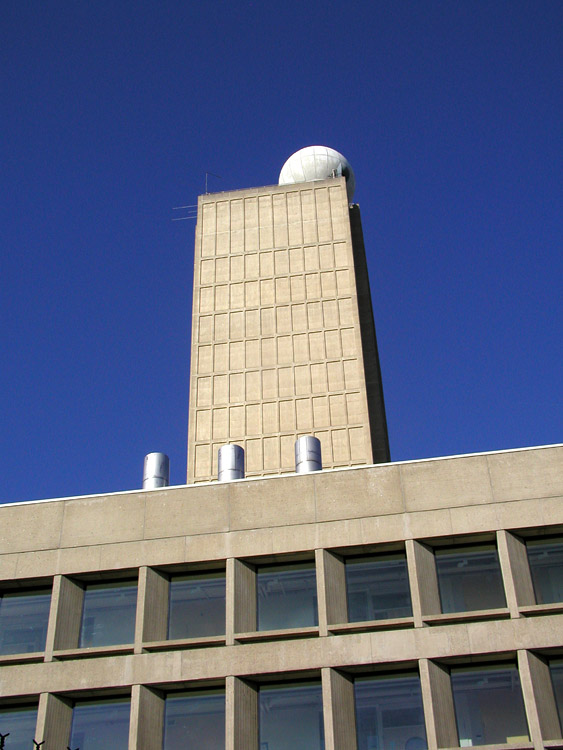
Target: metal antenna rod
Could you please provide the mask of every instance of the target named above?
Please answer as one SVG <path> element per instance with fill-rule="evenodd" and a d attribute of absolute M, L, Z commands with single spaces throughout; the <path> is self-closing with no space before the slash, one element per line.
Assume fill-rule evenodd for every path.
<path fill-rule="evenodd" d="M 208 191 L 208 176 L 212 176 L 217 178 L 222 179 L 222 177 L 213 173 L 207 172 L 205 174 L 205 192 L 207 195 Z"/>

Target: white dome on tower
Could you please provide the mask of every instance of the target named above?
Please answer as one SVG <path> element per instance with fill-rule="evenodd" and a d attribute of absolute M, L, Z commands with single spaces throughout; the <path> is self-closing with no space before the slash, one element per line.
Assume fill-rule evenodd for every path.
<path fill-rule="evenodd" d="M 348 199 L 351 202 L 355 189 L 355 179 L 353 170 L 345 157 L 335 150 L 328 147 L 318 145 L 306 147 L 296 152 L 285 162 L 280 173 L 279 180 L 279 185 L 286 185 L 312 181 L 324 180 L 332 177 L 345 176 Z"/>

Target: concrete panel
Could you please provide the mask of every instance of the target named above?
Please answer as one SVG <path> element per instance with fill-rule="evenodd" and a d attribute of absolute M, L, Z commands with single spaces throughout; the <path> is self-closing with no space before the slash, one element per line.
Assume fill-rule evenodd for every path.
<path fill-rule="evenodd" d="M 489 466 L 494 499 L 500 502 L 511 501 L 529 498 L 537 498 L 563 495 L 563 446 L 557 446 L 494 454 L 488 455 L 486 459 Z"/>
<path fill-rule="evenodd" d="M 115 570 L 139 567 L 143 565 L 162 565 L 183 562 L 185 557 L 185 537 L 176 537 L 163 540 L 150 540 L 103 545 L 99 549 L 100 562 L 98 567 L 103 570 Z"/>
<path fill-rule="evenodd" d="M 64 515 L 60 543 L 61 547 L 69 547 L 143 539 L 143 528 L 146 494 L 134 493 L 107 497 L 95 497 L 65 501 Z"/>
<path fill-rule="evenodd" d="M 57 549 L 23 553 L 18 556 L 15 578 L 34 578 L 57 573 L 59 568 L 58 561 L 59 557 Z"/>
<path fill-rule="evenodd" d="M 12 554 L 4 554 L 0 555 L 0 580 L 8 580 L 16 578 L 16 570 L 18 558 L 18 553 Z"/>
<path fill-rule="evenodd" d="M 399 472 L 398 468 L 390 466 L 346 471 L 341 473 L 332 472 L 328 473 L 320 472 L 314 475 L 317 504 L 317 521 L 322 521 L 399 513 L 404 510 L 401 492 Z"/>
<path fill-rule="evenodd" d="M 221 484 L 196 487 L 195 486 L 155 493 L 147 494 L 144 530 L 145 539 L 174 537 L 184 535 L 223 531 L 228 529 L 228 486 Z"/>
<path fill-rule="evenodd" d="M 423 511 L 406 513 L 404 517 L 404 533 L 407 538 L 429 538 L 443 536 L 449 536 L 453 534 L 450 511 L 449 509 L 443 509 L 441 510 Z"/>
<path fill-rule="evenodd" d="M 245 482 L 229 483 L 230 519 L 231 530 L 309 523 L 315 521 L 315 507 L 313 487 L 311 475 L 276 478 Z"/>
<path fill-rule="evenodd" d="M 8 504 L 0 506 L 0 553 L 21 552 L 29 550 L 38 550 L 56 548 L 59 544 L 64 507 L 64 501 L 28 503 L 13 505 Z"/>
<path fill-rule="evenodd" d="M 406 511 L 417 511 L 438 508 L 485 504 L 493 501 L 486 457 L 471 456 L 400 465 L 400 470 L 406 507 Z"/>

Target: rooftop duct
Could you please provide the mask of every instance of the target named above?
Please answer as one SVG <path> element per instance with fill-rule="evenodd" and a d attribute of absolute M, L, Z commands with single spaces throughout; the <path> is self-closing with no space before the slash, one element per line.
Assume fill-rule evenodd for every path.
<path fill-rule="evenodd" d="M 143 482 L 143 489 L 151 489 L 169 486 L 169 458 L 166 454 L 158 452 L 146 454 L 144 461 Z"/>
<path fill-rule="evenodd" d="M 220 447 L 218 453 L 218 481 L 223 482 L 227 482 L 245 477 L 244 457 L 244 449 L 240 446 L 236 444 L 227 444 Z"/>
<path fill-rule="evenodd" d="M 297 473 L 308 473 L 322 470 L 321 445 L 319 439 L 313 436 L 302 436 L 295 441 L 295 465 Z"/>

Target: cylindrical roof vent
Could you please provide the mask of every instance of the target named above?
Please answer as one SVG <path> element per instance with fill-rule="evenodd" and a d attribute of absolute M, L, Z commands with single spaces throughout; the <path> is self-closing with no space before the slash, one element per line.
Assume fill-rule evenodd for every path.
<path fill-rule="evenodd" d="M 225 482 L 244 478 L 245 474 L 244 459 L 244 449 L 240 446 L 236 444 L 227 444 L 220 447 L 218 453 L 218 481 Z"/>
<path fill-rule="evenodd" d="M 143 484 L 143 489 L 151 489 L 169 486 L 169 458 L 166 454 L 158 452 L 146 454 L 144 461 Z"/>
<path fill-rule="evenodd" d="M 319 439 L 313 436 L 302 436 L 295 441 L 295 464 L 297 473 L 307 473 L 322 470 L 321 445 Z"/>

